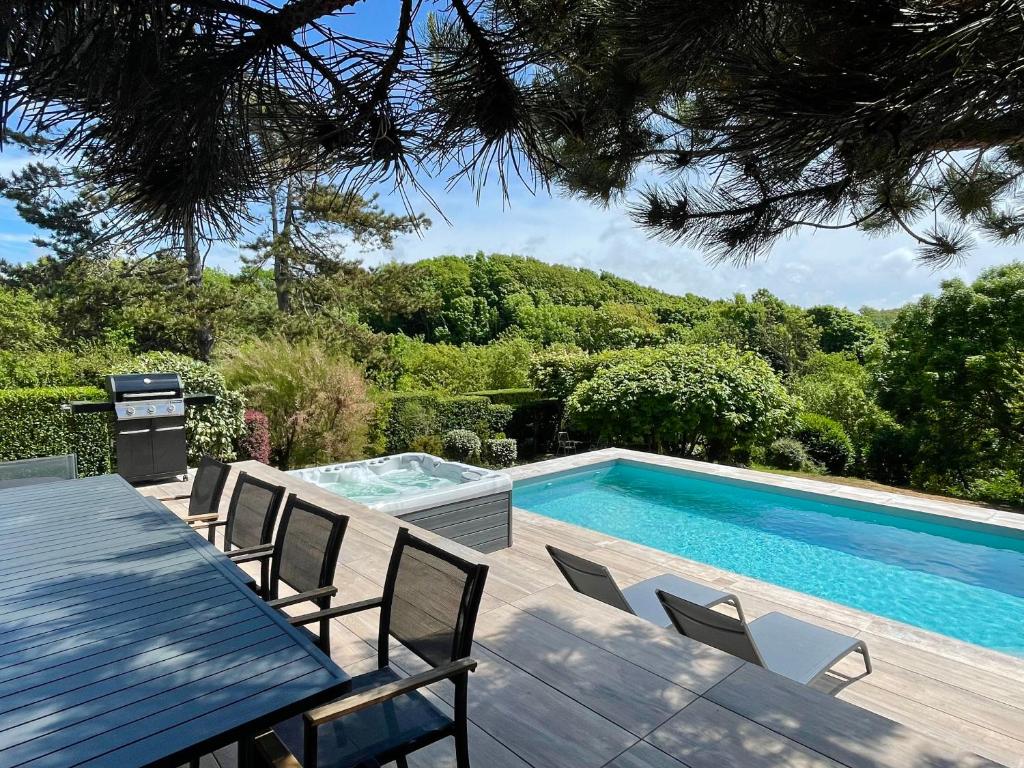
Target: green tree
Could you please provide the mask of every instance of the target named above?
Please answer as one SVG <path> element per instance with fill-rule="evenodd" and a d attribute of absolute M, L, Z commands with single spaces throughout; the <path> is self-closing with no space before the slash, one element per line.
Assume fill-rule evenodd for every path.
<path fill-rule="evenodd" d="M 972 487 L 1010 471 L 1020 486 L 1024 469 L 1024 264 L 1018 262 L 988 270 L 970 285 L 958 280 L 946 281 L 937 297 L 928 296 L 902 310 L 888 333 L 888 348 L 881 361 L 879 375 L 879 400 L 911 434 L 916 445 L 914 480 L 921 485 L 971 494 Z"/>
<path fill-rule="evenodd" d="M 593 377 L 577 386 L 567 402 L 567 414 L 573 423 L 608 440 L 691 456 L 698 452 L 712 460 L 745 456 L 756 443 L 769 443 L 792 419 L 795 404 L 769 366 L 752 352 L 740 352 L 726 345 L 708 346 L 693 345 L 637 350 L 624 354 L 620 362 L 598 370 Z"/>
<path fill-rule="evenodd" d="M 386 212 L 378 203 L 378 195 L 364 197 L 356 192 L 320 182 L 307 174 L 297 174 L 268 189 L 266 197 L 269 231 L 249 246 L 254 254 L 248 261 L 259 266 L 272 265 L 278 308 L 286 314 L 295 311 L 296 290 L 310 279 L 350 274 L 354 269 L 352 262 L 346 258 L 347 244 L 352 244 L 365 251 L 392 248 L 397 235 L 427 228 L 432 222 L 423 214 L 399 215 Z M 310 304 L 308 293 L 299 297 L 303 304 Z"/>
<path fill-rule="evenodd" d="M 88 156 L 105 188 L 119 189 L 119 207 L 170 232 L 232 232 L 247 218 L 247 203 L 259 198 L 268 181 L 280 184 L 296 173 L 322 168 L 364 188 L 381 181 L 404 185 L 436 166 L 483 181 L 492 165 L 500 179 L 538 163 L 540 127 L 530 118 L 532 79 L 524 74 L 523 48 L 492 24 L 490 9 L 464 0 L 428 9 L 413 0 L 402 0 L 374 21 L 390 20 L 392 26 L 375 40 L 364 37 L 369 25 L 349 17 L 367 12 L 351 0 L 289 0 L 277 3 L 236 0 L 150 0 L 137 9 L 112 0 L 98 2 L 21 0 L 0 5 L 0 102 L 4 123 L 17 121 L 37 130 L 52 129 L 67 154 Z M 431 12 L 429 45 L 418 42 L 414 31 Z M 271 143 L 258 138 L 271 133 L 281 138 Z"/>
<path fill-rule="evenodd" d="M 818 353 L 810 358 L 800 376 L 790 382 L 790 392 L 800 399 L 806 410 L 827 417 L 839 423 L 853 441 L 857 470 L 862 471 L 866 454 L 876 434 L 881 430 L 895 425 L 894 418 L 878 405 L 875 399 L 873 378 L 869 370 L 858 362 L 843 355 Z"/>
<path fill-rule="evenodd" d="M 51 345 L 57 338 L 56 328 L 47 320 L 45 309 L 28 291 L 9 289 L 0 284 L 0 351 L 20 351 L 39 350 Z"/>
<path fill-rule="evenodd" d="M 1020 40 L 1024 27 L 1019 1 L 942 2 L 762 0 L 614 3 L 525 1 L 499 4 L 499 17 L 534 42 L 541 100 L 558 160 L 548 171 L 570 191 L 604 202 L 632 193 L 634 218 L 652 234 L 673 243 L 681 241 L 715 257 L 747 262 L 800 228 L 895 230 L 918 246 L 921 259 L 942 264 L 963 254 L 977 234 L 1014 241 L 1024 233 L 1024 217 L 1017 191 L 1023 172 Z"/>
<path fill-rule="evenodd" d="M 826 353 L 852 353 L 862 362 L 868 349 L 882 337 L 876 326 L 862 315 L 856 314 L 844 308 L 827 305 L 812 307 L 806 310 L 812 321 L 820 330 L 820 349 Z"/>
<path fill-rule="evenodd" d="M 731 302 L 721 304 L 717 315 L 707 326 L 708 339 L 728 342 L 741 349 L 756 352 L 769 362 L 775 371 L 784 375 L 793 375 L 818 348 L 821 333 L 804 310 L 787 304 L 764 289 L 755 292 L 749 300 L 739 294 Z"/>

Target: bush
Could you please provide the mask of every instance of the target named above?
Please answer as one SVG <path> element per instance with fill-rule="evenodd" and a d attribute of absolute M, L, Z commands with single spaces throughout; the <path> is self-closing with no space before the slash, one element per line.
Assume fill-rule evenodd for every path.
<path fill-rule="evenodd" d="M 831 473 L 837 475 L 844 474 L 851 465 L 854 457 L 854 449 L 851 439 L 841 425 L 832 419 L 815 413 L 805 412 L 798 416 L 795 436 L 804 446 L 810 457 L 816 462 L 822 465 Z"/>
<path fill-rule="evenodd" d="M 994 470 L 980 477 L 975 478 L 967 484 L 965 496 L 970 499 L 986 503 L 1011 505 L 1018 506 L 1024 505 L 1024 487 L 1018 474 L 1011 470 Z"/>
<path fill-rule="evenodd" d="M 417 453 L 424 453 L 436 456 L 442 456 L 445 450 L 443 441 L 440 435 L 433 434 L 429 435 L 422 435 L 415 438 L 409 446 L 409 451 Z"/>
<path fill-rule="evenodd" d="M 379 409 L 388 411 L 384 427 L 383 453 L 401 453 L 412 449 L 415 439 L 439 432 L 434 404 L 435 396 L 418 393 L 414 395 L 395 395 L 387 397 L 379 405 Z"/>
<path fill-rule="evenodd" d="M 523 387 L 527 382 L 527 372 L 534 347 L 524 339 L 502 339 L 483 346 L 466 345 L 458 346 L 444 343 L 432 344 L 398 335 L 394 342 L 393 357 L 399 370 L 395 385 L 398 390 L 419 391 L 425 388 L 457 393 L 480 389 Z"/>
<path fill-rule="evenodd" d="M 507 438 L 495 438 L 484 441 L 483 445 L 484 449 L 483 455 L 486 461 L 498 467 L 508 467 L 513 465 L 517 458 L 517 444 L 515 439 Z"/>
<path fill-rule="evenodd" d="M 872 436 L 866 452 L 865 461 L 866 474 L 873 479 L 886 484 L 895 485 L 906 485 L 910 479 L 912 460 L 917 450 L 916 441 L 910 432 L 896 423 L 887 423 L 878 428 Z"/>
<path fill-rule="evenodd" d="M 411 450 L 412 443 L 416 438 L 458 429 L 468 430 L 485 436 L 504 429 L 513 412 L 509 406 L 493 405 L 484 397 L 466 396 L 451 396 L 435 392 L 400 392 L 386 394 L 379 398 L 371 436 L 371 444 L 378 453 L 399 453 Z"/>
<path fill-rule="evenodd" d="M 222 374 L 209 364 L 173 352 L 150 352 L 139 356 L 121 366 L 117 373 L 175 372 L 180 375 L 186 393 L 208 393 L 216 396 L 216 402 L 209 405 L 188 408 L 186 420 L 188 460 L 192 466 L 196 466 L 201 457 L 208 454 L 227 461 L 235 459 L 235 444 L 244 431 L 244 400 L 240 393 L 229 389 Z"/>
<path fill-rule="evenodd" d="M 445 396 L 441 395 L 435 401 L 435 410 L 438 422 L 438 431 L 442 433 L 457 429 L 464 429 L 483 434 L 489 433 L 491 422 L 491 406 L 487 398 L 464 396 Z"/>
<path fill-rule="evenodd" d="M 107 400 L 103 390 L 91 387 L 67 387 L 0 390 L 0 461 L 14 460 L 69 453 L 77 453 L 79 474 L 83 476 L 109 473 L 111 469 L 111 453 L 110 416 L 105 413 L 73 415 L 61 409 L 61 404 L 74 400 Z"/>
<path fill-rule="evenodd" d="M 318 342 L 308 341 L 292 344 L 280 337 L 253 342 L 241 348 L 228 367 L 228 380 L 243 391 L 251 405 L 265 413 L 269 421 L 273 460 L 282 468 L 339 462 L 364 456 L 368 426 L 373 409 L 361 371 L 348 358 L 330 353 Z"/>
<path fill-rule="evenodd" d="M 780 469 L 793 470 L 802 470 L 806 471 L 814 468 L 814 465 L 802 443 L 792 438 L 781 438 L 772 442 L 766 453 L 765 459 L 770 466 Z"/>
<path fill-rule="evenodd" d="M 487 425 L 489 434 L 494 435 L 497 433 L 504 432 L 514 416 L 516 408 L 514 406 L 505 404 L 491 404 L 487 410 Z"/>
<path fill-rule="evenodd" d="M 454 429 L 445 433 L 443 437 L 443 444 L 445 455 L 449 458 L 460 461 L 472 461 L 479 458 L 481 450 L 481 440 L 473 431 L 462 429 Z"/>
<path fill-rule="evenodd" d="M 726 458 L 735 452 L 747 453 L 753 444 L 769 442 L 790 421 L 794 403 L 767 362 L 751 352 L 740 352 L 726 345 L 674 345 L 656 349 L 632 350 L 626 355 L 619 353 L 618 363 L 600 369 L 591 379 L 579 385 L 567 402 L 566 409 L 572 424 L 612 442 L 674 452 L 690 457 L 699 451 L 710 460 Z"/>
<path fill-rule="evenodd" d="M 252 409 L 246 409 L 244 416 L 245 429 L 238 441 L 236 450 L 239 460 L 253 460 L 269 464 L 271 451 L 269 422 L 266 415 L 260 411 Z"/>

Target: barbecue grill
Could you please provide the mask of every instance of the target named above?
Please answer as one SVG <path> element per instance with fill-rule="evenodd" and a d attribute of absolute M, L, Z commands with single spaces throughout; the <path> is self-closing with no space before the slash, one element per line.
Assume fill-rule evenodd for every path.
<path fill-rule="evenodd" d="M 205 394 L 185 394 L 179 373 L 146 373 L 107 376 L 105 386 L 110 400 L 106 402 L 75 402 L 70 404 L 71 413 L 113 411 L 115 420 L 116 471 L 128 481 L 158 480 L 184 476 L 187 472 L 187 456 L 185 430 L 186 406 L 212 403 L 215 397 Z"/>

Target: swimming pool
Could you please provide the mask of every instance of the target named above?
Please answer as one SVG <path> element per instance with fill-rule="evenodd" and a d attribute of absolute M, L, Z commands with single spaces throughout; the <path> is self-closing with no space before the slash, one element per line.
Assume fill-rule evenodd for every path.
<path fill-rule="evenodd" d="M 514 483 L 512 504 L 523 509 L 574 524 L 1007 653 L 1024 656 L 1024 537 L 994 526 L 955 521 L 825 496 L 790 492 L 767 485 L 721 479 L 699 473 L 622 461 L 587 469 L 547 475 Z"/>

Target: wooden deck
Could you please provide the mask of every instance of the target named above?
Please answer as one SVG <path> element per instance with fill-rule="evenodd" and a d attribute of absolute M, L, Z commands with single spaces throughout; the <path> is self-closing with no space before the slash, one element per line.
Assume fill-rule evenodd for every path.
<path fill-rule="evenodd" d="M 1002 765 L 1024 768 L 1024 661 L 943 638 L 830 603 L 516 509 L 513 548 L 485 556 L 426 533 L 424 537 L 492 566 L 477 628 L 475 656 L 482 662 L 470 685 L 471 749 L 477 768 L 701 768 L 780 766 L 873 768 L 915 766 L 945 768 Z M 867 639 L 875 662 L 875 674 L 847 685 L 834 697 L 799 685 L 569 591 L 542 548 L 549 542 L 605 563 L 624 585 L 668 571 L 738 592 L 750 618 L 774 609 Z M 397 521 L 264 466 L 248 462 L 238 466 L 351 517 L 338 570 L 339 602 L 379 595 Z M 376 614 L 339 620 L 334 630 L 332 657 L 351 674 L 375 664 Z M 412 766 L 446 768 L 455 764 L 450 743 L 441 742 L 415 756 Z M 157 496 L 188 490 L 179 484 L 142 489 Z M 423 664 L 393 651 L 395 663 L 416 672 Z M 234 755 L 227 750 L 215 756 L 222 768 L 234 766 Z M 447 706 L 449 691 L 439 687 L 436 700 Z M 857 675 L 858 658 L 839 671 Z M 821 684 L 839 688 L 844 681 L 837 677 Z M 169 502 L 174 511 L 184 513 L 185 502 Z"/>

